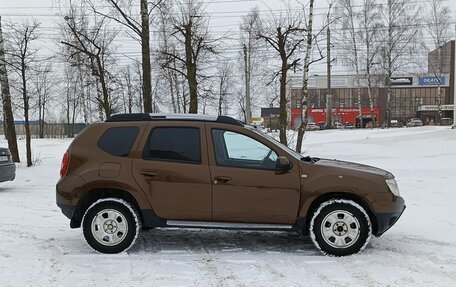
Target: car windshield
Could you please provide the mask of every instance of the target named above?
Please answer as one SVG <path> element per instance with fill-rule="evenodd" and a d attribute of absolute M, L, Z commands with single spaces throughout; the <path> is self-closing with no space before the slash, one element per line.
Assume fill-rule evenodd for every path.
<path fill-rule="evenodd" d="M 302 160 L 303 156 L 287 146 L 283 144 L 277 140 L 273 137 L 257 129 L 252 127 L 247 127 L 249 128 L 254 132 L 270 141 L 274 142 L 275 144 L 279 146 L 291 155 L 300 160 L 301 158 Z"/>

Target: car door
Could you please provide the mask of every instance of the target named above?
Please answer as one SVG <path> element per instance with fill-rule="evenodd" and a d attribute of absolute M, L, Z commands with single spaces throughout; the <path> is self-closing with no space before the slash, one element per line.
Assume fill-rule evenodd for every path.
<path fill-rule="evenodd" d="M 142 140 L 143 152 L 140 159 L 134 159 L 132 168 L 135 179 L 147 196 L 155 213 L 160 217 L 167 219 L 182 220 L 210 220 L 212 211 L 211 192 L 211 181 L 208 164 L 204 123 L 176 122 L 162 122 L 158 126 L 157 122 L 151 122 L 148 131 L 148 136 Z"/>
<path fill-rule="evenodd" d="M 293 224 L 296 220 L 299 205 L 300 195 L 299 169 L 296 163 L 290 171 L 283 173 L 275 173 L 275 163 L 278 156 L 286 156 L 291 161 L 291 157 L 264 138 L 244 128 L 230 127 L 206 123 L 209 146 L 210 168 L 212 179 L 212 189 L 213 221 L 220 221 L 254 223 L 266 223 Z"/>

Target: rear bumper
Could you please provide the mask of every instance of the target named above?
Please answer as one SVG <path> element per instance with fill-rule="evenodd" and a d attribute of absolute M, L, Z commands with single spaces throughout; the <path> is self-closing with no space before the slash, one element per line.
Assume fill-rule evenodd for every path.
<path fill-rule="evenodd" d="M 5 164 L 1 164 L 0 167 L 0 182 L 11 181 L 15 179 L 16 165 L 13 163 L 7 163 Z"/>
<path fill-rule="evenodd" d="M 378 213 L 376 214 L 377 224 L 377 231 L 375 235 L 375 236 L 379 237 L 387 231 L 396 223 L 403 213 L 406 207 L 405 204 L 404 199 L 401 197 L 397 197 L 395 203 L 395 211 L 387 213 Z"/>

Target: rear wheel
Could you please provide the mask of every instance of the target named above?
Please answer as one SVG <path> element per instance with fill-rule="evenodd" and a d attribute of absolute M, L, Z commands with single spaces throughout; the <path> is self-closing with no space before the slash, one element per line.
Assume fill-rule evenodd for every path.
<path fill-rule="evenodd" d="M 133 245 L 141 230 L 141 223 L 137 213 L 133 207 L 127 202 L 121 199 L 110 198 L 100 199 L 89 207 L 84 215 L 82 222 L 84 236 L 88 244 L 95 250 L 102 253 L 119 253 L 127 250 Z"/>
<path fill-rule="evenodd" d="M 363 207 L 351 200 L 338 199 L 334 199 L 322 203 L 312 216 L 310 227 L 310 235 L 313 242 L 318 249 L 325 255 L 344 256 L 354 254 L 363 250 L 367 245 L 371 237 L 372 229 L 370 219 Z"/>

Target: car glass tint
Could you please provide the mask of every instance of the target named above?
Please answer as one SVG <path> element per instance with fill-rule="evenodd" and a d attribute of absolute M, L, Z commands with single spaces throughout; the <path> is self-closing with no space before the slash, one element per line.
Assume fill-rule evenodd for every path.
<path fill-rule="evenodd" d="M 138 135 L 139 131 L 139 127 L 114 127 L 106 130 L 100 138 L 98 142 L 98 147 L 102 150 L 112 155 L 122 157 L 127 157 L 129 154 Z"/>
<path fill-rule="evenodd" d="M 173 127 L 167 128 L 154 128 L 150 137 L 148 151 L 149 149 L 149 154 L 146 153 L 146 159 L 164 161 L 182 162 L 191 163 L 201 163 L 201 155 L 200 132 L 198 128 L 183 128 Z"/>

